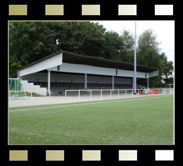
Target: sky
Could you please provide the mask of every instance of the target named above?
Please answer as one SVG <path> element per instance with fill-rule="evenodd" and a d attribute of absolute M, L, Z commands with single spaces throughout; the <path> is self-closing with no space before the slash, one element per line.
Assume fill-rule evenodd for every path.
<path fill-rule="evenodd" d="M 170 60 L 174 62 L 174 55 L 175 51 L 174 50 L 175 38 L 174 21 L 164 21 L 158 20 L 160 21 L 136 21 L 136 26 L 137 40 L 138 42 L 138 37 L 146 30 L 150 29 L 153 30 L 153 31 L 156 36 L 157 40 L 160 44 L 159 46 L 160 50 L 160 53 L 164 52 L 168 59 L 169 62 Z M 120 34 L 121 34 L 123 30 L 129 30 L 134 36 L 135 32 L 135 21 L 95 21 L 93 22 L 98 22 L 105 27 L 107 31 L 114 31 Z"/>

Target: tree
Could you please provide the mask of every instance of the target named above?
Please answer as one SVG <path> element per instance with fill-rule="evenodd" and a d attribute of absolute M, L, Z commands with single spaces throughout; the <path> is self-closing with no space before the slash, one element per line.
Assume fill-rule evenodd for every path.
<path fill-rule="evenodd" d="M 108 31 L 101 25 L 97 23 L 85 22 L 74 22 L 70 21 L 68 22 L 10 22 L 9 25 L 9 77 L 16 77 L 17 69 L 25 66 L 35 61 L 45 57 L 62 49 L 68 51 L 80 54 L 99 57 L 119 61 L 128 62 L 133 64 L 134 58 L 134 39 L 132 35 L 128 30 L 124 30 L 121 35 L 116 32 L 112 31 Z M 152 30 L 145 30 L 140 36 L 138 41 L 137 56 L 137 64 L 152 67 L 158 68 L 159 72 L 159 78 L 150 78 L 150 84 L 156 84 L 160 83 L 162 78 L 162 73 L 164 76 L 164 78 L 169 78 L 173 69 L 173 62 L 168 61 L 165 53 L 159 54 L 159 43 L 156 38 L 156 36 Z"/>
<path fill-rule="evenodd" d="M 58 44 L 60 49 L 65 50 L 76 53 L 86 55 L 103 57 L 104 53 L 104 36 L 105 28 L 103 28 L 103 26 L 96 23 L 84 22 L 64 22 L 60 23 L 52 23 L 52 27 L 50 28 L 55 31 L 57 40 L 58 40 Z"/>
<path fill-rule="evenodd" d="M 153 32 L 152 30 L 145 30 L 140 36 L 138 42 L 138 54 L 137 63 L 151 67 L 159 67 L 159 64 L 156 62 L 161 59 L 160 58 L 158 53 L 159 51 L 159 43 L 157 41 L 156 37 Z"/>
<path fill-rule="evenodd" d="M 132 35 L 128 30 L 124 30 L 122 33 L 121 37 L 123 41 L 123 48 L 121 54 L 121 61 L 132 63 L 134 62 L 134 43 L 135 45 L 134 39 Z"/>
<path fill-rule="evenodd" d="M 162 80 L 166 82 L 167 83 L 173 83 L 173 79 L 172 75 L 173 69 L 173 62 L 172 61 L 168 61 L 167 59 L 167 55 L 166 57 L 165 53 L 163 53 L 160 55 L 162 66 Z"/>
<path fill-rule="evenodd" d="M 154 78 L 150 78 L 150 85 L 156 86 L 154 85 L 159 84 L 161 83 L 162 67 L 161 61 L 159 53 L 159 42 L 157 42 L 156 36 L 153 32 L 152 30 L 145 30 L 140 36 L 138 41 L 137 58 L 137 64 L 138 64 L 150 67 L 158 68 L 159 72 L 159 76 Z"/>
<path fill-rule="evenodd" d="M 123 42 L 122 37 L 120 37 L 118 33 L 111 31 L 110 32 L 106 32 L 104 38 L 105 36 L 105 48 L 104 46 L 105 51 L 104 58 L 114 60 L 120 61 L 121 59 L 121 53 L 123 49 Z"/>
<path fill-rule="evenodd" d="M 173 69 L 173 62 L 172 61 L 168 61 L 167 59 L 167 55 L 166 57 L 165 53 L 163 53 L 160 55 L 162 66 L 162 72 L 163 76 L 165 76 L 167 78 L 172 75 Z"/>
<path fill-rule="evenodd" d="M 59 50 L 59 48 L 56 44 L 54 31 L 51 30 L 46 27 L 48 23 L 44 22 L 11 22 L 9 28 L 9 77 L 16 77 L 16 70 L 26 65 L 44 57 L 49 55 L 50 54 Z"/>

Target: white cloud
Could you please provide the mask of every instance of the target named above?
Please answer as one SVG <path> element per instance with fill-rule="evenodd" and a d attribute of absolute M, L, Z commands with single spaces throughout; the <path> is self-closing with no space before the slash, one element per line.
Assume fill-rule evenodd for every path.
<path fill-rule="evenodd" d="M 165 53 L 168 58 L 168 60 L 172 60 L 174 63 L 174 52 L 175 36 L 174 21 L 162 21 L 158 20 L 160 21 L 136 21 L 137 23 L 137 37 L 141 34 L 146 30 L 151 28 L 156 35 L 157 39 L 157 41 L 161 43 L 159 46 L 161 50 L 160 53 L 162 52 L 166 52 Z M 135 31 L 135 21 L 93 21 L 95 22 L 99 22 L 99 24 L 102 24 L 107 30 L 108 31 L 115 31 L 120 34 L 125 28 L 125 30 L 129 30 L 133 35 Z"/>

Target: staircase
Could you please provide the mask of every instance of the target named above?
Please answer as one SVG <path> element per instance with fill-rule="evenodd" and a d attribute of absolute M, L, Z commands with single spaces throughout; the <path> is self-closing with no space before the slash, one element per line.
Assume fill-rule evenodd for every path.
<path fill-rule="evenodd" d="M 22 88 L 22 90 L 26 91 L 30 91 L 35 93 L 38 94 L 46 96 L 47 92 L 46 94 L 47 90 L 46 88 L 41 88 L 40 85 L 35 85 L 32 83 L 28 83 L 28 81 L 26 80 L 21 80 Z"/>

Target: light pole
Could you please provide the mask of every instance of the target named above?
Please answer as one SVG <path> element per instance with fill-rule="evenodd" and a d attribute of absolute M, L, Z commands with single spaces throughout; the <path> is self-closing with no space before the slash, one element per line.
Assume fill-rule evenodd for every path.
<path fill-rule="evenodd" d="M 135 43 L 134 56 L 134 94 L 136 94 L 136 20 L 135 22 Z"/>

